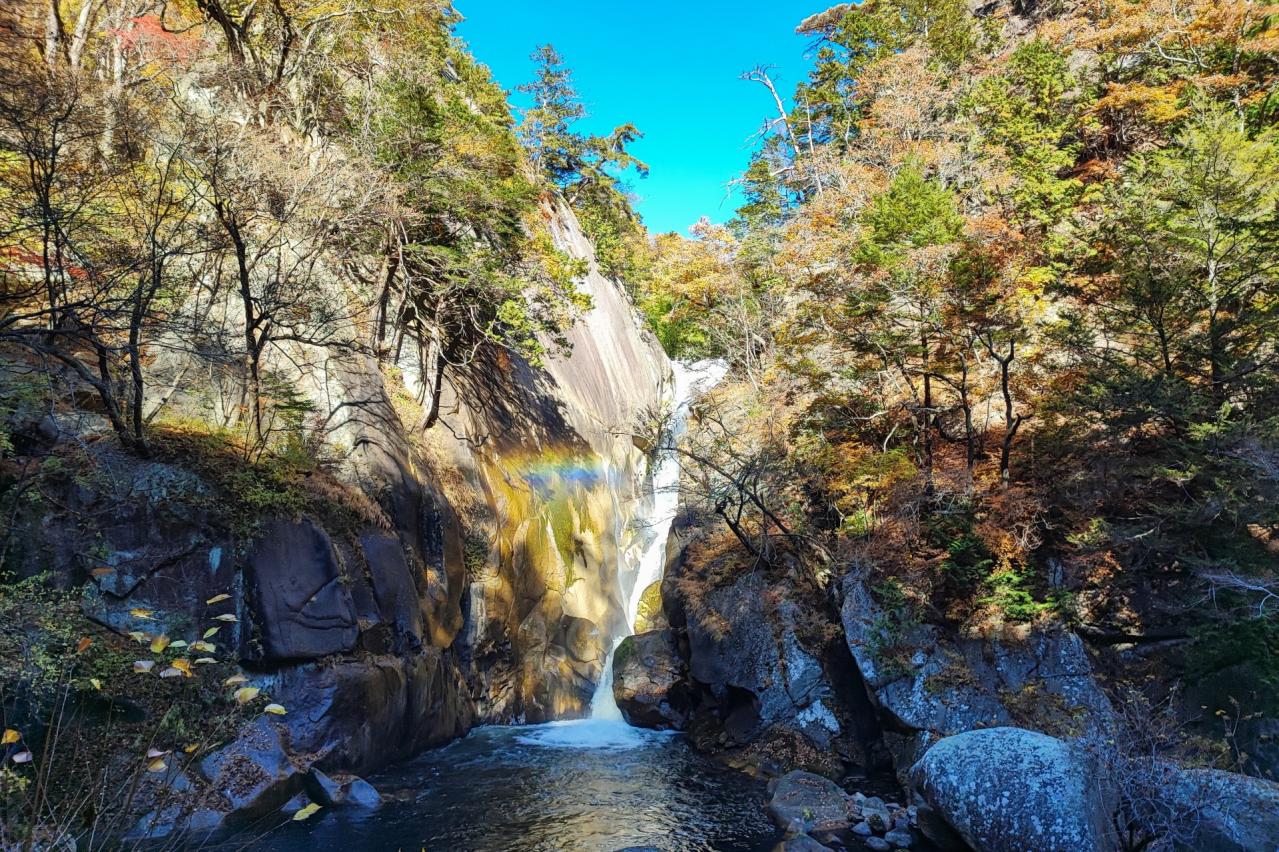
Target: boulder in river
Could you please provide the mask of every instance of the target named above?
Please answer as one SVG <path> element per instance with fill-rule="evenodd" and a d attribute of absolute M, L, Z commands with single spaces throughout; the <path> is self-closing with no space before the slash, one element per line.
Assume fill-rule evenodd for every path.
<path fill-rule="evenodd" d="M 688 723 L 687 666 L 680 654 L 675 633 L 669 629 L 639 634 L 626 638 L 614 652 L 613 663 L 614 672 L 613 689 L 616 702 L 628 724 L 640 727 L 659 729 L 683 729 Z"/>
<path fill-rule="evenodd" d="M 769 813 L 777 824 L 785 829 L 796 825 L 805 832 L 817 830 L 836 830 L 846 828 L 853 820 L 854 811 L 851 798 L 835 783 L 819 775 L 803 771 L 792 771 L 777 781 L 768 805 Z"/>
<path fill-rule="evenodd" d="M 1087 758 L 1077 749 L 1063 741 L 1037 732 L 1015 728 L 995 728 L 968 732 L 945 738 L 933 746 L 913 768 L 912 779 L 929 805 L 973 848 L 986 852 L 1100 852 L 1116 848 L 1108 829 L 1110 808 Z"/>

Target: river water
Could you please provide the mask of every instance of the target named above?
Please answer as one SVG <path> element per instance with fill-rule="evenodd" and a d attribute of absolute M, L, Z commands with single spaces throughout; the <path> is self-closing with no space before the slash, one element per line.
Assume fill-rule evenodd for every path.
<path fill-rule="evenodd" d="M 768 852 L 781 837 L 767 817 L 764 784 L 721 766 L 693 751 L 680 736 L 642 732 L 627 746 L 550 746 L 541 740 L 547 728 L 573 726 L 481 727 L 465 738 L 370 779 L 387 801 L 373 813 L 341 808 L 321 812 L 302 824 L 288 824 L 253 844 L 252 848 L 288 852 L 403 850 L 407 852 L 607 852 L 646 846 L 664 852 Z"/>
<path fill-rule="evenodd" d="M 438 852 L 609 852 L 636 847 L 673 852 L 765 852 L 775 846 L 780 834 L 766 816 L 764 784 L 720 765 L 692 750 L 682 736 L 634 729 L 625 724 L 613 698 L 611 666 L 606 669 L 591 704 L 590 718 L 535 726 L 481 727 L 465 738 L 370 779 L 387 802 L 374 813 L 342 808 L 318 813 L 305 823 L 287 824 L 252 842 L 252 848 L 289 852 L 392 850 Z M 648 537 L 637 565 L 618 572 L 629 625 L 634 626 L 643 591 L 663 574 L 668 533 L 678 509 L 679 459 L 673 448 L 682 435 L 693 398 L 723 378 L 725 366 L 717 362 L 675 366 L 674 410 L 650 475 L 652 495 L 640 520 Z"/>

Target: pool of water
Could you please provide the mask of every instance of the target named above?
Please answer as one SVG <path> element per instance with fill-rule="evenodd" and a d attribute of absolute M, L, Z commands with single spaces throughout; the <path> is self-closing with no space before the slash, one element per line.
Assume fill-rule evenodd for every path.
<path fill-rule="evenodd" d="M 390 850 L 440 852 L 532 852 L 569 850 L 612 852 L 630 847 L 651 847 L 667 852 L 769 852 L 781 836 L 766 816 L 765 784 L 723 767 L 693 751 L 681 737 L 629 728 L 620 723 L 589 720 L 536 726 L 479 728 L 463 739 L 370 779 L 387 800 L 378 811 L 362 813 L 345 808 L 319 812 L 306 823 L 288 824 L 253 843 L 253 848 L 287 852 Z"/>

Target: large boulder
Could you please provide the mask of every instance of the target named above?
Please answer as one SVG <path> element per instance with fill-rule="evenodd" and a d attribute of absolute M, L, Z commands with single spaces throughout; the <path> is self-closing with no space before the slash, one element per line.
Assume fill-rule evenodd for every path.
<path fill-rule="evenodd" d="M 242 729 L 236 740 L 203 760 L 199 770 L 223 801 L 227 813 L 232 818 L 245 821 L 255 819 L 277 810 L 303 789 L 305 773 L 288 753 L 281 739 L 282 726 L 260 717 Z"/>
<path fill-rule="evenodd" d="M 927 802 L 972 848 L 986 852 L 1103 852 L 1117 848 L 1109 831 L 1109 797 L 1103 794 L 1090 763 L 1080 750 L 1063 741 L 1040 733 L 1016 728 L 995 728 L 968 732 L 945 738 L 934 745 L 912 770 L 912 781 Z"/>
<path fill-rule="evenodd" d="M 718 744 L 731 747 L 763 742 L 781 737 L 800 737 L 821 753 L 858 750 L 851 742 L 864 734 L 850 723 L 826 658 L 826 647 L 812 629 L 811 601 L 797 602 L 803 595 L 792 585 L 766 576 L 765 572 L 753 572 L 697 592 L 698 601 L 685 603 L 687 584 L 667 580 L 663 589 L 673 624 L 684 624 L 691 680 L 708 696 L 702 707 L 714 715 Z"/>
<path fill-rule="evenodd" d="M 1015 725 L 1066 738 L 1099 733 L 1107 729 L 1114 714 L 1108 699 L 1094 678 L 1091 661 L 1080 637 L 1063 629 L 1014 628 L 997 637 L 956 637 L 931 624 L 913 624 L 883 609 L 871 595 L 860 577 L 852 574 L 843 581 L 841 616 L 847 646 L 887 728 L 899 733 L 889 741 L 897 756 L 899 771 L 910 767 L 931 741 L 978 728 Z"/>
<path fill-rule="evenodd" d="M 474 722 L 474 708 L 451 654 L 428 648 L 418 655 L 407 659 L 391 656 L 290 668 L 276 675 L 266 686 L 272 697 L 290 709 L 281 722 L 287 727 L 291 747 L 328 771 L 367 774 L 395 760 L 404 760 L 425 748 L 441 745 L 466 732 Z"/>
<path fill-rule="evenodd" d="M 247 658 L 275 662 L 309 660 L 353 650 L 358 636 L 358 626 L 352 596 L 340 570 L 333 544 L 327 533 L 308 519 L 297 521 L 276 520 L 269 524 L 264 535 L 258 542 L 250 561 L 250 575 L 252 587 L 253 621 L 260 635 L 260 646 L 248 650 Z"/>
<path fill-rule="evenodd" d="M 683 729 L 687 724 L 691 697 L 687 665 L 680 655 L 677 638 L 673 630 L 659 630 L 628 637 L 619 645 L 613 656 L 613 691 L 616 702 L 628 724 L 640 727 L 659 729 Z"/>
<path fill-rule="evenodd" d="M 1181 815 L 1187 837 L 1178 847 L 1186 852 L 1272 852 L 1279 849 L 1279 785 L 1265 780 L 1216 770 L 1182 770 L 1167 792 L 1167 807 L 1162 811 Z"/>
<path fill-rule="evenodd" d="M 780 828 L 802 832 L 840 830 L 855 822 L 852 798 L 833 782 L 819 775 L 804 771 L 791 771 L 776 782 L 768 807 L 770 815 Z"/>

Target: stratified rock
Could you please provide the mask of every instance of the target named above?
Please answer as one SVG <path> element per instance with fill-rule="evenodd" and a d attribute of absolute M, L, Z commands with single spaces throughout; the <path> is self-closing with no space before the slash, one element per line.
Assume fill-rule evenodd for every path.
<path fill-rule="evenodd" d="M 343 582 L 332 543 L 327 533 L 307 519 L 296 522 L 278 520 L 270 524 L 255 549 L 250 562 L 250 577 L 255 593 L 252 598 L 254 622 L 261 636 L 261 648 L 253 650 L 248 656 L 276 662 L 315 659 L 353 649 L 359 635 L 351 593 Z"/>
<path fill-rule="evenodd" d="M 658 729 L 683 729 L 687 724 L 687 698 L 680 693 L 687 690 L 687 667 L 680 655 L 675 633 L 669 629 L 628 637 L 618 647 L 613 656 L 613 691 L 616 702 L 627 722 L 634 726 Z"/>
<path fill-rule="evenodd" d="M 1192 841 L 1181 848 L 1188 852 L 1249 852 L 1279 849 L 1279 785 L 1260 779 L 1217 770 L 1198 769 L 1181 771 L 1167 793 L 1170 812 L 1184 815 L 1187 828 L 1194 828 Z"/>
<path fill-rule="evenodd" d="M 824 777 L 804 771 L 793 771 L 778 780 L 768 806 L 769 814 L 780 827 L 787 828 L 797 824 L 806 832 L 817 830 L 835 830 L 848 827 L 852 819 L 851 799 L 835 783 Z"/>
<path fill-rule="evenodd" d="M 1014 728 L 997 728 L 963 733 L 941 740 L 928 751 L 912 771 L 912 779 L 930 806 L 974 848 L 985 852 L 1100 852 L 1116 848 L 1107 830 L 1109 812 L 1089 762 L 1071 745 L 1040 733 Z"/>

